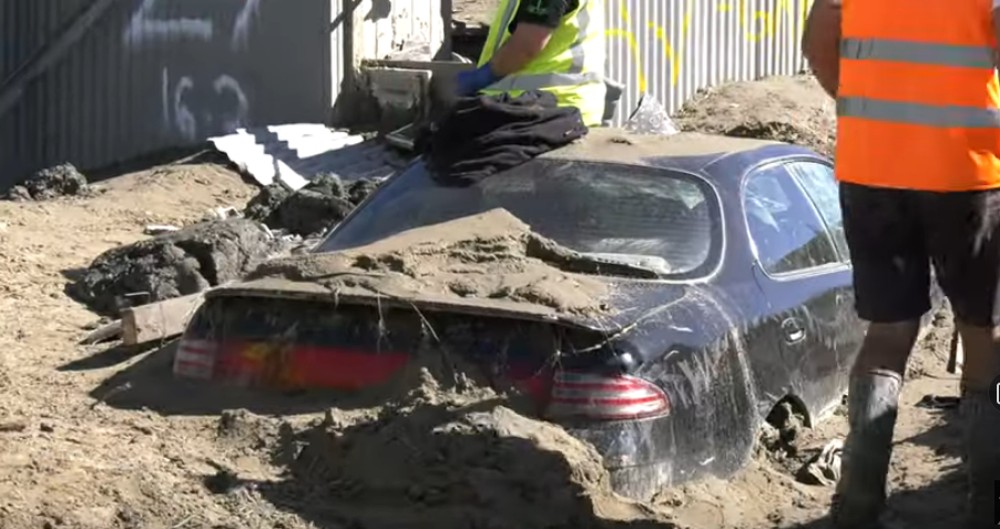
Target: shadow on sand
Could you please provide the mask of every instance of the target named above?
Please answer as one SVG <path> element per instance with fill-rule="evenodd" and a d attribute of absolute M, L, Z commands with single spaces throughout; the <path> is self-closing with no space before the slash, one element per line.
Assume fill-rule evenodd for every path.
<path fill-rule="evenodd" d="M 966 488 L 964 467 L 954 462 L 960 457 L 961 443 L 961 426 L 957 409 L 935 410 L 944 420 L 928 430 L 909 438 L 897 440 L 896 444 L 908 443 L 931 449 L 936 457 L 917 464 L 940 464 L 937 479 L 923 487 L 912 489 L 903 489 L 894 484 L 889 498 L 886 529 L 961 529 L 965 523 L 965 500 Z M 808 523 L 781 526 L 781 529 L 833 529 L 832 523 L 827 516 Z M 909 463 L 901 462 L 894 457 L 897 472 L 907 473 Z M 987 519 L 982 526 L 990 526 L 992 521 Z"/>

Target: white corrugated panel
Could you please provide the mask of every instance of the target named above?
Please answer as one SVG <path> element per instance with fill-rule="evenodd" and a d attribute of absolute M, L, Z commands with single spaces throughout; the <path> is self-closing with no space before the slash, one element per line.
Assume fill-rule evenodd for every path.
<path fill-rule="evenodd" d="M 800 71 L 805 67 L 799 44 L 804 22 L 811 0 L 604 0 L 607 19 L 606 40 L 608 44 L 608 75 L 628 86 L 617 121 L 620 125 L 627 117 L 627 112 L 635 108 L 643 92 L 650 93 L 674 112 L 701 89 L 731 81 L 750 80 L 773 75 L 790 75 Z"/>
<path fill-rule="evenodd" d="M 425 49 L 432 56 L 444 46 L 447 33 L 445 29 L 445 20 L 442 14 L 442 0 L 394 0 L 390 2 L 382 0 L 351 0 L 351 4 L 358 4 L 354 9 L 354 61 L 384 59 L 406 50 Z"/>

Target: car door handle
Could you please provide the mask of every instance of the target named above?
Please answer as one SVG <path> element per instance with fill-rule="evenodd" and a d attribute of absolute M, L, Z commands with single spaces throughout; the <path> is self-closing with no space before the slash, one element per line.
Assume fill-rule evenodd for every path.
<path fill-rule="evenodd" d="M 786 343 L 791 344 L 796 344 L 804 340 L 806 336 L 806 333 L 804 328 L 798 319 L 794 318 L 788 318 L 782 322 L 782 330 Z"/>

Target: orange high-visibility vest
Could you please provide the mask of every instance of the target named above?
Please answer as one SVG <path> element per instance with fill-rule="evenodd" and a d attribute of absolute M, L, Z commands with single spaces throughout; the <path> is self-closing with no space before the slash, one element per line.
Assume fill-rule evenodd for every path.
<path fill-rule="evenodd" d="M 991 0 L 843 0 L 840 75 L 837 105 L 838 129 L 835 170 L 840 181 L 870 186 L 935 191 L 973 191 L 1000 187 L 1000 91 L 994 63 L 995 39 L 991 23 Z"/>

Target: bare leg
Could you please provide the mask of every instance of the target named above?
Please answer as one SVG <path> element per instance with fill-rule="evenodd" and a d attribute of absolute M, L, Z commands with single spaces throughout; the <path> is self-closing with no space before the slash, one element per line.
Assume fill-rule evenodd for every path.
<path fill-rule="evenodd" d="M 848 411 L 850 430 L 844 448 L 840 478 L 834 495 L 831 516 L 837 529 L 876 529 L 886 498 L 886 483 L 898 406 L 898 399 L 907 362 L 919 331 L 919 320 L 892 324 L 871 324 L 852 371 L 848 399 Z"/>

